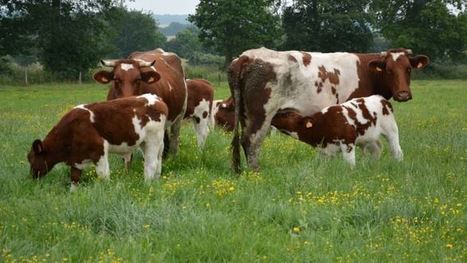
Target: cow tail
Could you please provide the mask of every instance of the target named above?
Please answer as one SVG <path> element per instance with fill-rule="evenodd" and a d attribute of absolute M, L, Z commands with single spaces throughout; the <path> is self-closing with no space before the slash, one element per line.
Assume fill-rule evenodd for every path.
<path fill-rule="evenodd" d="M 236 173 L 240 173 L 241 171 L 240 141 L 240 131 L 241 127 L 240 118 L 243 118 L 244 107 L 241 84 L 242 84 L 242 71 L 243 65 L 248 58 L 249 57 L 242 56 L 237 60 L 233 62 L 229 68 L 229 84 L 234 101 L 235 109 L 235 117 L 234 121 L 235 125 L 233 134 L 234 133 L 231 145 L 232 155 L 232 167 Z"/>

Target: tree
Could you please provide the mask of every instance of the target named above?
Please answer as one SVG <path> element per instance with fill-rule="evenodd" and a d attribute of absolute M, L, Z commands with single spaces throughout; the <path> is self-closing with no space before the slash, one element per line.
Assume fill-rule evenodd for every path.
<path fill-rule="evenodd" d="M 372 43 L 373 36 L 370 28 L 371 18 L 367 11 L 368 1 L 358 0 L 295 0 L 292 5 L 284 8 L 282 23 L 286 38 L 282 48 L 287 49 L 293 49 L 328 52 L 335 51 L 364 51 L 368 50 Z"/>
<path fill-rule="evenodd" d="M 392 46 L 412 48 L 415 53 L 421 53 L 429 55 L 431 59 L 442 59 L 446 58 L 457 59 L 464 56 L 467 44 L 466 36 L 467 32 L 465 13 L 461 14 L 455 15 L 453 11 L 465 10 L 467 3 L 462 0 L 403 0 L 391 1 L 375 0 L 372 7 L 377 15 L 377 24 L 384 36 L 391 42 Z"/>
<path fill-rule="evenodd" d="M 235 1 L 225 0 L 201 0 L 197 7 L 195 15 L 190 15 L 188 20 L 196 25 L 200 30 L 200 35 L 201 41 L 214 48 L 225 57 L 225 65 L 228 65 L 234 56 L 238 55 L 243 51 L 247 49 L 263 46 L 273 47 L 277 46 L 280 39 L 280 17 L 275 11 L 277 1 L 269 0 L 239 0 Z"/>
<path fill-rule="evenodd" d="M 112 8 L 107 15 L 107 22 L 111 31 L 111 35 L 108 42 L 112 50 L 108 55 L 111 57 L 120 58 L 127 57 L 132 52 L 137 50 L 141 51 L 145 50 L 149 50 L 157 48 L 165 48 L 166 44 L 166 38 L 158 29 L 157 24 L 152 15 L 139 12 L 140 11 L 131 11 L 121 8 Z"/>
<path fill-rule="evenodd" d="M 19 29 L 20 35 L 10 34 L 5 42 L 11 41 L 16 44 L 24 40 L 24 44 L 13 47 L 2 44 L 2 53 L 13 54 L 27 51 L 25 47 L 33 46 L 38 50 L 40 61 L 48 71 L 54 72 L 63 77 L 68 78 L 72 76 L 76 77 L 78 73 L 87 71 L 91 66 L 95 65 L 103 51 L 102 43 L 106 37 L 106 28 L 99 14 L 113 6 L 115 1 L 109 0 L 85 0 L 81 1 L 61 0 L 46 0 L 40 1 L 32 0 L 15 1 L 11 0 L 2 0 L 2 7 L 0 11 L 2 15 L 2 31 L 11 32 Z"/>
<path fill-rule="evenodd" d="M 177 54 L 181 57 L 191 60 L 195 53 L 202 52 L 202 45 L 198 37 L 198 30 L 194 27 L 189 27 L 177 33 L 176 36 L 167 43 L 167 48 L 168 50 Z"/>

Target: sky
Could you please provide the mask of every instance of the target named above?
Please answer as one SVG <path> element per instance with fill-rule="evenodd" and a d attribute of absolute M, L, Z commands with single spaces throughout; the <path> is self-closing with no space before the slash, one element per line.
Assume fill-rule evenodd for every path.
<path fill-rule="evenodd" d="M 199 0 L 138 0 L 130 1 L 126 0 L 126 5 L 131 9 L 141 10 L 146 11 L 150 11 L 154 14 L 194 14 L 195 12 L 196 6 L 199 2 Z"/>

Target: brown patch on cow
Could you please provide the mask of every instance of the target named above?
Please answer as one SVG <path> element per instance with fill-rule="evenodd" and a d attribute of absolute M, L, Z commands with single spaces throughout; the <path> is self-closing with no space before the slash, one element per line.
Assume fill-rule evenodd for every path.
<path fill-rule="evenodd" d="M 288 60 L 292 62 L 297 63 L 298 62 L 297 59 L 293 56 L 292 55 L 288 55 Z"/>
<path fill-rule="evenodd" d="M 389 101 L 385 100 L 381 100 L 382 107 L 382 111 L 383 115 L 389 115 L 393 112 L 393 108 L 391 103 Z"/>
<path fill-rule="evenodd" d="M 311 62 L 311 58 L 312 59 L 311 55 L 305 52 L 301 52 L 303 56 L 302 59 L 304 66 L 308 66 Z"/>
<path fill-rule="evenodd" d="M 333 86 L 331 86 L 331 91 L 334 96 L 336 93 L 336 88 Z"/>
<path fill-rule="evenodd" d="M 323 65 L 318 68 L 319 69 L 318 76 L 322 81 L 323 82 L 325 82 L 327 78 L 331 84 L 338 85 L 340 81 L 339 78 L 340 72 L 338 69 L 334 69 L 334 71 L 332 72 L 328 72 L 324 66 L 325 65 Z"/>
<path fill-rule="evenodd" d="M 363 118 L 368 121 L 365 123 L 361 123 L 357 118 L 357 113 L 352 108 L 343 106 L 347 109 L 349 118 L 350 118 L 354 121 L 357 134 L 361 135 L 365 134 L 366 130 L 372 125 L 376 125 L 377 116 L 372 116 L 365 104 L 363 98 L 359 98 L 361 99 L 357 99 L 357 106 L 361 112 L 363 117 Z"/>
<path fill-rule="evenodd" d="M 260 59 L 256 59 L 253 63 L 249 64 L 245 71 L 245 92 L 246 90 L 245 101 L 247 118 L 250 120 L 251 124 L 247 133 L 252 134 L 258 131 L 264 123 L 266 116 L 264 106 L 269 100 L 271 93 L 271 89 L 267 86 L 269 82 L 276 80 L 276 74 L 272 65 L 271 64 Z"/>
<path fill-rule="evenodd" d="M 319 85 L 318 81 L 315 81 L 314 85 L 316 86 L 314 87 L 318 87 Z"/>
<path fill-rule="evenodd" d="M 209 102 L 211 108 L 214 95 L 214 90 L 213 86 L 209 81 L 202 79 L 190 79 L 186 80 L 188 97 L 187 100 L 187 106 L 184 118 L 190 118 L 194 114 L 194 110 L 196 106 L 198 106 L 203 99 Z"/>

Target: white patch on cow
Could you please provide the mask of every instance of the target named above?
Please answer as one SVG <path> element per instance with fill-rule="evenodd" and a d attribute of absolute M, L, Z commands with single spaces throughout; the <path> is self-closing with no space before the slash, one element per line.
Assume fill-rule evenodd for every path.
<path fill-rule="evenodd" d="M 204 147 L 205 141 L 209 133 L 209 125 L 210 121 L 209 106 L 210 105 L 209 101 L 203 98 L 199 103 L 194 109 L 194 113 L 191 115 L 198 118 L 199 122 L 199 123 L 194 119 L 193 118 L 193 123 L 196 134 L 198 147 L 200 148 Z M 205 117 L 203 116 L 206 111 L 207 115 Z"/>
<path fill-rule="evenodd" d="M 144 93 L 146 94 L 143 94 L 137 97 L 139 98 L 143 98 L 147 100 L 147 104 L 146 102 L 145 106 L 150 106 L 154 105 L 158 100 L 159 102 L 159 97 L 157 95 L 148 93 Z"/>
<path fill-rule="evenodd" d="M 214 128 L 215 124 L 215 117 L 218 112 L 221 105 L 221 102 L 224 100 L 214 100 L 212 106 L 212 110 L 210 116 L 210 127 L 213 128 Z"/>
<path fill-rule="evenodd" d="M 120 66 L 121 69 L 125 71 L 128 71 L 134 68 L 133 64 L 123 63 L 121 63 Z"/>
<path fill-rule="evenodd" d="M 82 170 L 92 165 L 93 161 L 89 159 L 86 159 L 84 160 L 80 163 L 75 163 L 73 166 L 78 169 L 81 170 Z"/>
<path fill-rule="evenodd" d="M 93 124 L 95 121 L 95 116 L 94 114 L 90 109 L 86 108 L 86 105 L 82 104 L 80 105 L 79 105 L 73 108 L 76 109 L 81 109 L 89 112 L 90 114 L 90 120 Z"/>
<path fill-rule="evenodd" d="M 156 66 L 152 66 L 150 67 L 153 71 L 157 71 L 155 67 Z"/>
<path fill-rule="evenodd" d="M 108 180 L 110 177 L 110 171 L 108 159 L 109 145 L 108 141 L 106 140 L 104 140 L 103 146 L 103 150 L 104 154 L 101 156 L 96 164 L 96 173 L 100 178 Z"/>
<path fill-rule="evenodd" d="M 394 61 L 398 61 L 396 60 L 401 56 L 402 56 L 406 54 L 403 52 L 397 52 L 395 53 L 390 53 Z"/>

